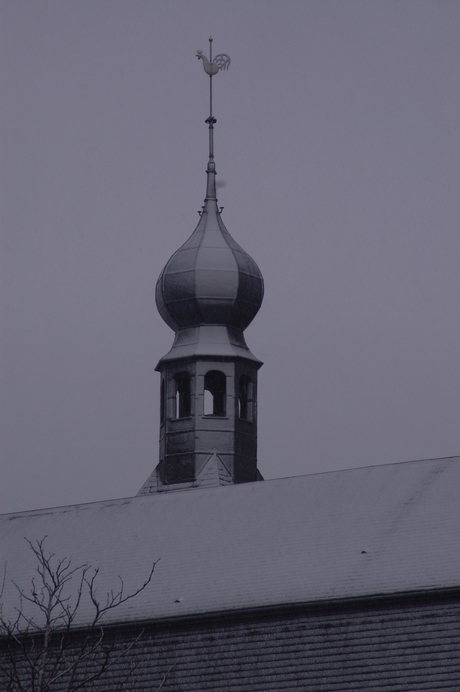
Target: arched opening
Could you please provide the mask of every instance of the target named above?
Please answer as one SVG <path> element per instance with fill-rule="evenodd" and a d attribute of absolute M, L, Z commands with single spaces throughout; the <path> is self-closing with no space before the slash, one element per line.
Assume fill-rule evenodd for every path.
<path fill-rule="evenodd" d="M 226 416 L 226 376 L 222 371 L 212 370 L 206 373 L 204 380 L 204 415 L 215 416 Z"/>
<path fill-rule="evenodd" d="M 251 378 L 244 374 L 239 377 L 238 400 L 238 415 L 239 419 L 251 422 L 253 419 L 253 384 Z"/>
<path fill-rule="evenodd" d="M 191 414 L 191 396 L 190 375 L 185 372 L 179 372 L 174 376 L 175 386 L 175 413 L 174 417 L 178 419 L 190 416 Z"/>

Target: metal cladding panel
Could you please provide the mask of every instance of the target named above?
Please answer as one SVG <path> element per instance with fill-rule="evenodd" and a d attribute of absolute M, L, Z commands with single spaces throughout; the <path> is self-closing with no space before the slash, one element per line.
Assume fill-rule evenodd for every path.
<path fill-rule="evenodd" d="M 175 323 L 179 323 L 184 325 L 191 326 L 200 322 L 200 313 L 195 299 L 188 300 L 184 300 L 175 302 L 171 301 L 165 306 L 165 311 L 171 312 L 170 308 L 173 306 L 173 312 L 175 320 Z M 159 314 L 163 317 L 163 313 Z"/>
<path fill-rule="evenodd" d="M 186 270 L 188 271 L 177 272 L 170 274 L 169 273 L 165 274 L 163 282 L 163 300 L 166 305 L 174 304 L 176 302 L 183 302 L 194 298 L 182 298 L 178 301 L 177 296 L 179 293 L 184 295 L 193 294 L 195 282 L 195 274 L 194 270 Z"/>
<path fill-rule="evenodd" d="M 159 313 L 162 318 L 171 329 L 175 331 L 178 329 L 178 325 L 171 316 L 165 304 L 164 300 L 162 282 L 163 284 L 163 271 L 157 282 L 155 290 L 155 296 L 157 308 Z"/>
<path fill-rule="evenodd" d="M 226 323 L 231 313 L 233 301 L 230 300 L 211 297 L 206 299 L 202 297 L 199 303 L 199 312 L 201 317 L 201 321 L 205 323 Z"/>
<path fill-rule="evenodd" d="M 255 306 L 260 300 L 260 291 L 256 290 L 259 288 L 259 283 L 252 275 L 241 272 L 239 278 L 239 284 L 238 288 L 239 296 L 245 302 Z M 253 297 L 253 293 L 255 293 L 255 297 Z"/>
<path fill-rule="evenodd" d="M 225 260 L 227 267 L 237 267 L 233 258 L 231 249 L 227 240 L 222 233 L 217 222 L 217 212 L 212 202 L 206 204 L 208 210 L 202 237 L 198 251 L 199 255 L 205 254 L 210 249 L 219 249 L 224 251 L 226 259 Z"/>
<path fill-rule="evenodd" d="M 197 254 L 197 247 L 183 247 L 174 254 L 168 264 L 166 273 L 169 275 L 185 271 L 193 270 L 195 266 Z"/>
<path fill-rule="evenodd" d="M 251 276 L 261 279 L 262 277 L 261 273 L 258 267 L 252 258 L 235 243 L 228 242 L 233 250 L 240 272 L 245 273 Z"/>
<path fill-rule="evenodd" d="M 61 557 L 71 556 L 75 564 L 87 563 L 99 568 L 99 588 L 102 593 L 116 587 L 120 574 L 128 591 L 134 589 L 148 572 L 151 560 L 161 558 L 150 586 L 116 612 L 117 621 L 166 618 L 301 603 L 312 603 L 411 592 L 426 592 L 460 587 L 460 458 L 448 458 L 364 468 L 278 480 L 162 494 L 2 516 L 0 520 L 1 559 L 6 566 L 3 616 L 12 617 L 17 595 L 12 580 L 26 589 L 35 570 L 34 558 L 24 539 L 46 539 L 51 550 Z M 89 604 L 82 603 L 80 624 L 89 616 Z"/>
<path fill-rule="evenodd" d="M 237 272 L 238 266 L 232 251 L 222 238 L 222 247 L 213 247 L 215 246 L 202 247 L 198 250 L 195 265 L 196 269 L 211 269 L 218 271 L 228 271 L 237 276 Z"/>
<path fill-rule="evenodd" d="M 238 275 L 231 271 L 223 269 L 202 267 L 204 268 L 197 268 L 195 272 L 196 289 L 196 296 L 198 301 L 215 298 L 227 301 L 232 308 L 233 302 L 236 297 L 238 289 Z"/>

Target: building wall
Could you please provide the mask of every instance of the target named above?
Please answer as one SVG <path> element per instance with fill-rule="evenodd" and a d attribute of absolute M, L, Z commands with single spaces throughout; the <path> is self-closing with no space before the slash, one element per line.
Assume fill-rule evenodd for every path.
<path fill-rule="evenodd" d="M 350 606 L 292 609 L 264 614 L 146 627 L 142 637 L 130 654 L 130 663 L 125 659 L 119 662 L 125 673 L 131 665 L 137 666 L 132 678 L 136 690 L 156 690 L 166 676 L 162 690 L 173 692 L 211 691 L 256 692 L 282 691 L 327 692 L 385 691 L 460 690 L 460 595 L 450 595 L 355 604 Z M 101 683 L 100 689 L 112 689 Z M 112 672 L 117 678 L 121 670 Z"/>
<path fill-rule="evenodd" d="M 104 651 L 112 649 L 115 656 L 130 642 L 134 642 L 132 649 L 107 672 L 104 678 L 90 684 L 85 690 L 113 692 L 121 680 L 126 680 L 125 690 L 152 692 L 161 688 L 165 692 L 282 692 L 299 691 L 306 692 L 397 691 L 408 692 L 460 690 L 460 594 L 438 595 L 427 599 L 416 598 L 310 608 L 292 608 L 282 611 L 180 622 L 109 629 L 104 633 Z M 85 664 L 86 672 L 98 669 L 93 659 Z M 51 688 L 56 692 L 64 687 Z"/>

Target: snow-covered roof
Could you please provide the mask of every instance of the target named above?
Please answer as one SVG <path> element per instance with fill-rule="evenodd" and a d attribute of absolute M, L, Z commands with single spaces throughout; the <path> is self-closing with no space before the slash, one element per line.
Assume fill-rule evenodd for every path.
<path fill-rule="evenodd" d="M 0 516 L 0 564 L 5 566 L 4 617 L 17 602 L 12 580 L 27 589 L 35 568 L 35 560 L 24 538 L 31 540 L 46 538 L 46 546 L 60 557 L 72 557 L 73 564 L 88 563 L 101 569 L 98 578 L 100 595 L 117 586 L 118 574 L 124 579 L 127 592 L 141 583 L 149 571 L 152 560 L 159 560 L 152 582 L 141 594 L 111 614 L 114 619 L 125 621 L 177 617 L 261 607 L 456 587 L 460 586 L 460 457 L 370 467 L 223 487 L 198 489 Z M 89 617 L 85 604 L 80 616 Z"/>

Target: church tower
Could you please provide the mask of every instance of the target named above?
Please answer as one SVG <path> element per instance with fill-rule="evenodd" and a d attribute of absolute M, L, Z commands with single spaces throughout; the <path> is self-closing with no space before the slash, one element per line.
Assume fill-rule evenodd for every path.
<path fill-rule="evenodd" d="M 156 303 L 161 316 L 176 333 L 172 349 L 159 362 L 156 368 L 161 374 L 160 435 L 160 457 L 159 464 L 141 489 L 139 495 L 161 491 L 263 480 L 257 468 L 257 373 L 262 364 L 247 347 L 243 333 L 260 308 L 263 297 L 263 278 L 254 260 L 239 246 L 226 229 L 217 203 L 213 132 L 216 121 L 212 113 L 212 77 L 220 69 L 228 69 L 230 58 L 224 53 L 208 60 L 199 50 L 197 55 L 210 79 L 210 117 L 206 120 L 209 130 L 209 157 L 207 169 L 206 195 L 198 224 L 189 239 L 172 255 L 160 275 L 156 287 Z"/>

